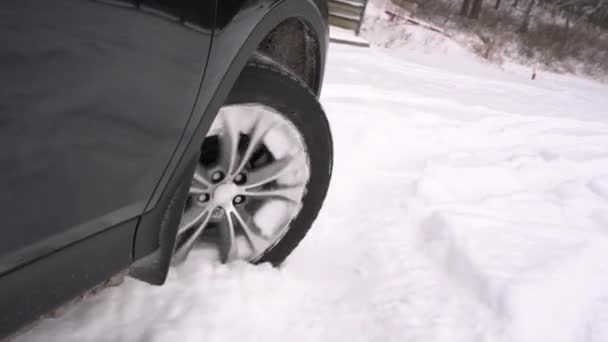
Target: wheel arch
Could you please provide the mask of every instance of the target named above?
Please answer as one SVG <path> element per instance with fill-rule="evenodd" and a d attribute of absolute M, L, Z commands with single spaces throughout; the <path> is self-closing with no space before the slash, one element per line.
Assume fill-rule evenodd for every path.
<path fill-rule="evenodd" d="M 267 8 L 261 6 L 240 11 L 236 15 L 226 26 L 216 29 L 215 37 L 203 83 L 189 122 L 172 158 L 139 222 L 133 246 L 133 254 L 135 262 L 131 269 L 130 275 L 151 284 L 162 285 L 166 280 L 179 220 L 175 220 L 175 210 L 180 210 L 179 206 L 171 205 L 173 196 L 181 191 L 181 178 L 194 172 L 193 161 L 197 160 L 200 153 L 200 147 L 213 121 L 247 63 L 258 54 L 262 54 L 290 70 L 306 82 L 316 96 L 320 96 L 328 43 L 327 8 L 320 8 L 316 0 L 282 0 Z M 285 54 L 281 50 L 295 47 L 307 54 L 302 66 L 297 55 Z M 295 44 L 289 39 L 295 39 L 301 42 Z"/>
<path fill-rule="evenodd" d="M 268 33 L 258 46 L 255 53 L 260 54 L 271 59 L 276 63 L 287 69 L 306 83 L 310 89 L 318 95 L 321 86 L 319 69 L 322 64 L 320 50 L 320 44 L 311 29 L 309 23 L 299 17 L 291 17 L 286 19 Z"/>

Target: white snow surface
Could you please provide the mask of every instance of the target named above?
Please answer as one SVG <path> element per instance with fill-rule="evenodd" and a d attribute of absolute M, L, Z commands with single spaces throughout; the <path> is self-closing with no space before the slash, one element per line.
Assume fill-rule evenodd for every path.
<path fill-rule="evenodd" d="M 354 31 L 335 26 L 331 25 L 330 28 L 330 38 L 338 41 L 344 43 L 346 42 L 355 43 L 354 45 L 365 46 L 370 46 L 369 42 L 360 36 L 357 36 Z"/>
<path fill-rule="evenodd" d="M 419 52 L 411 55 L 407 50 L 366 49 L 332 44 L 322 99 L 333 130 L 335 147 L 334 176 L 326 204 L 309 235 L 280 269 L 237 263 L 226 265 L 210 263 L 196 250 L 187 263 L 171 271 L 167 285 L 155 288 L 133 280 L 79 303 L 58 319 L 48 319 L 18 338 L 17 342 L 152 341 L 427 341 L 608 342 L 608 86 L 572 77 L 541 73 L 534 82 L 526 69 L 503 71 L 464 54 L 429 55 L 428 64 Z"/>

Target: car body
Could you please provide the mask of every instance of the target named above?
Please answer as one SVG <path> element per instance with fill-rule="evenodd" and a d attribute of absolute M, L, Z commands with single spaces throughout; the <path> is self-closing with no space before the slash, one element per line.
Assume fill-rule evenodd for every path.
<path fill-rule="evenodd" d="M 298 75 L 318 97 L 321 89 L 328 41 L 327 6 L 325 0 L 60 0 L 54 1 L 11 0 L 0 3 L 1 30 L 0 65 L 0 207 L 3 226 L 0 241 L 0 337 L 9 335 L 64 303 L 128 269 L 131 275 L 152 284 L 163 284 L 167 274 L 171 256 L 163 246 L 163 230 L 175 228 L 166 225 L 172 197 L 183 174 L 191 171 L 206 133 L 244 66 L 257 53 L 263 53 Z"/>

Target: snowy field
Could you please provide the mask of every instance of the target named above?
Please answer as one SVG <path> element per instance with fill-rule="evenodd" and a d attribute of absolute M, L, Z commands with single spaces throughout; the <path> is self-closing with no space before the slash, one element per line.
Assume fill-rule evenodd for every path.
<path fill-rule="evenodd" d="M 133 280 L 78 304 L 60 318 L 47 320 L 16 340 L 20 342 L 151 341 L 317 341 L 582 342 L 608 341 L 608 87 L 578 78 L 541 73 L 535 82 L 523 67 L 504 71 L 463 54 L 434 56 L 400 50 L 367 49 L 332 45 L 322 99 L 334 131 L 336 163 L 332 186 L 324 209 L 308 237 L 281 269 L 239 263 L 228 265 L 211 264 L 195 251 L 188 263 L 172 271 L 166 287 L 151 287 Z"/>

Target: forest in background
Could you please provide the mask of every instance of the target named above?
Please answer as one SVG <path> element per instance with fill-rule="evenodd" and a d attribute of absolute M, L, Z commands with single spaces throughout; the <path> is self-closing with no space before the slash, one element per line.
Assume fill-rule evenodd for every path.
<path fill-rule="evenodd" d="M 417 17 L 444 29 L 447 33 L 462 33 L 474 38 L 471 45 L 478 54 L 489 60 L 501 63 L 507 58 L 528 64 L 537 63 L 561 72 L 583 73 L 591 76 L 602 77 L 608 75 L 608 0 L 390 0 L 393 4 L 401 7 Z"/>

